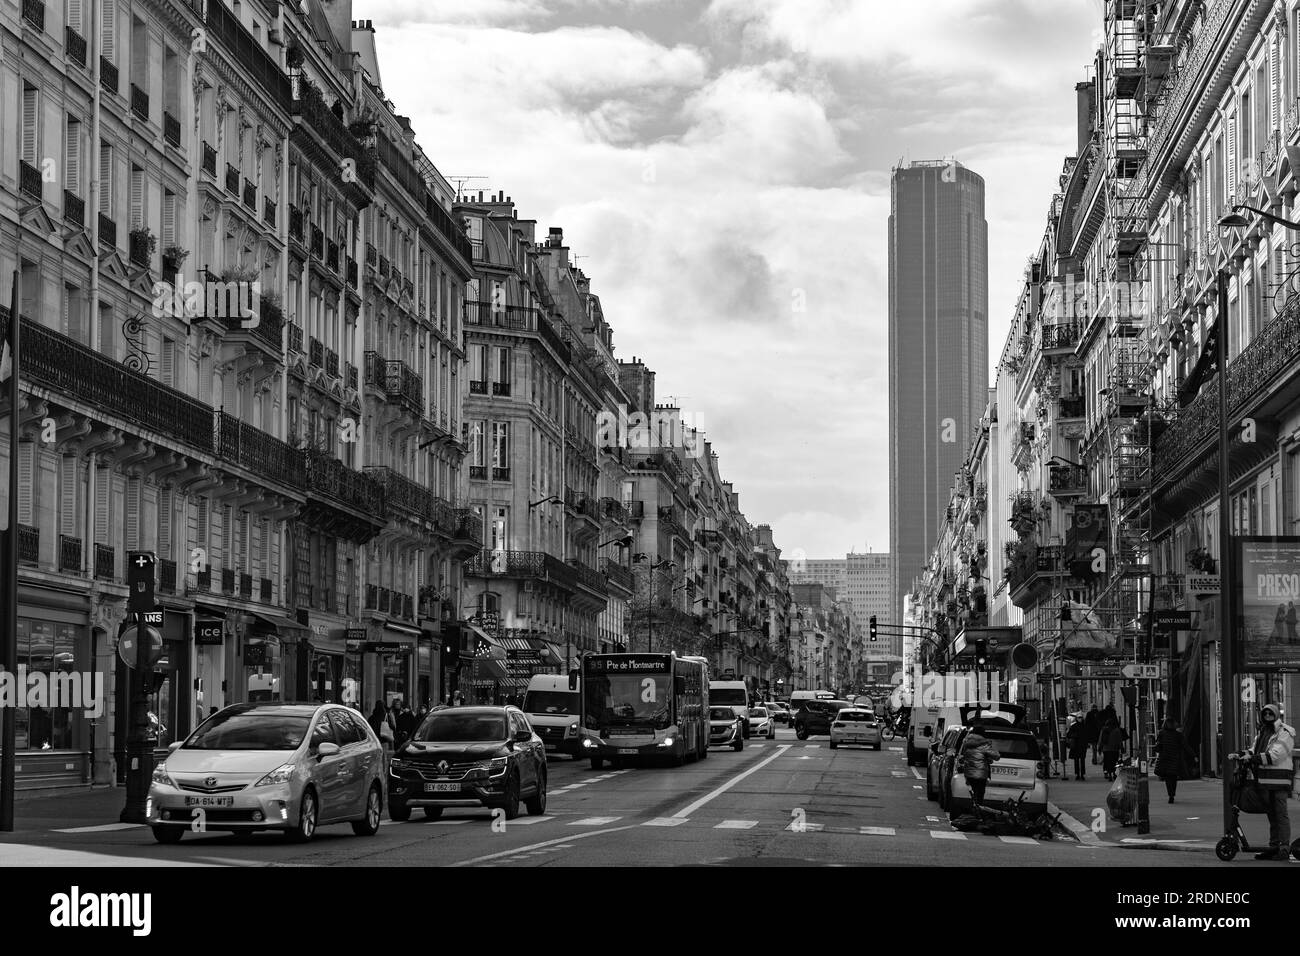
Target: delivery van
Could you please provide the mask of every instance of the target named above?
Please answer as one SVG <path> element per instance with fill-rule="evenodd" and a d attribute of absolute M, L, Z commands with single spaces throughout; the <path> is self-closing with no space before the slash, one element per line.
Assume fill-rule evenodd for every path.
<path fill-rule="evenodd" d="M 582 755 L 580 728 L 581 712 L 581 683 L 567 675 L 534 675 L 529 682 L 521 708 L 528 716 L 535 731 L 542 740 L 547 750 L 564 753 L 578 760 Z"/>
<path fill-rule="evenodd" d="M 932 742 L 941 737 L 948 727 L 961 725 L 961 708 L 954 706 L 937 706 L 921 707 L 915 706 L 911 708 L 906 748 L 906 758 L 908 765 L 926 767 Z"/>
<path fill-rule="evenodd" d="M 743 722 L 743 737 L 747 739 L 750 735 L 749 724 L 749 712 L 751 701 L 748 686 L 744 681 L 709 681 L 708 702 L 710 706 L 728 706 Z"/>

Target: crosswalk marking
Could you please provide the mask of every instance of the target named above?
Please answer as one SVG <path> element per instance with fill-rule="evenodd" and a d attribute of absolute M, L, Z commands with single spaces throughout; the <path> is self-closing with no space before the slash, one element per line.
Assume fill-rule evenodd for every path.
<path fill-rule="evenodd" d="M 933 838 L 938 839 L 966 840 L 967 836 L 964 832 L 951 831 L 931 830 L 929 835 Z"/>
<path fill-rule="evenodd" d="M 882 827 L 863 826 L 859 828 L 859 834 L 864 835 L 895 836 L 896 832 L 894 828 Z"/>
<path fill-rule="evenodd" d="M 940 818 L 937 816 L 927 815 L 926 818 L 927 822 L 933 822 L 937 823 L 940 822 Z"/>
<path fill-rule="evenodd" d="M 891 771 L 891 776 L 897 778 L 904 778 L 908 775 L 904 771 L 895 770 Z"/>
<path fill-rule="evenodd" d="M 665 817 L 658 817 L 643 823 L 642 826 L 672 827 L 680 825 L 689 821 L 685 818 Z"/>
<path fill-rule="evenodd" d="M 601 826 L 615 822 L 622 818 L 618 816 L 606 817 L 597 816 L 580 819 L 569 824 L 571 826 Z"/>
<path fill-rule="evenodd" d="M 713 829 L 750 829 L 756 827 L 760 821 L 752 820 L 725 820 L 715 825 Z"/>
<path fill-rule="evenodd" d="M 429 825 L 445 826 L 460 825 L 469 823 L 471 821 L 461 818 L 463 819 L 435 820 L 426 820 L 425 822 Z"/>
<path fill-rule="evenodd" d="M 145 824 L 125 823 L 117 823 L 60 829 L 56 829 L 50 832 L 74 834 L 83 833 L 110 832 L 138 828 Z"/>
<path fill-rule="evenodd" d="M 1033 838 L 1025 836 L 1004 836 L 999 836 L 999 840 L 1004 843 L 1018 845 L 1038 845 L 1038 841 Z"/>
<path fill-rule="evenodd" d="M 819 744 L 805 744 L 805 749 L 819 749 L 821 745 Z"/>
<path fill-rule="evenodd" d="M 506 823 L 507 827 L 513 827 L 519 825 L 532 825 L 557 819 L 553 816 L 537 816 L 535 817 L 519 818 Z"/>

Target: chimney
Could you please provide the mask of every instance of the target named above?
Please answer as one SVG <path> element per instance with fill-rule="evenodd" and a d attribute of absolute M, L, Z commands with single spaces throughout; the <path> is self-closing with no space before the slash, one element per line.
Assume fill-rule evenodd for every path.
<path fill-rule="evenodd" d="M 548 231 L 548 236 L 547 245 L 553 247 L 559 247 L 563 245 L 563 235 L 562 228 L 558 227 L 550 227 Z"/>
<path fill-rule="evenodd" d="M 1095 95 L 1095 80 L 1076 83 L 1077 119 L 1077 149 L 1076 156 L 1082 156 L 1092 136 Z"/>

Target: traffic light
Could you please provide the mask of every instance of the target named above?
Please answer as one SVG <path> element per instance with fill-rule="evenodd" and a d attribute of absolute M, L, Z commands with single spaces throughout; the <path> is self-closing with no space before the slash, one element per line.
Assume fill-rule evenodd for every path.
<path fill-rule="evenodd" d="M 877 617 L 873 614 L 869 619 L 870 642 L 874 642 L 878 641 L 877 628 Z"/>
<path fill-rule="evenodd" d="M 975 641 L 975 648 L 976 662 L 978 666 L 982 667 L 987 664 L 988 656 L 988 644 L 987 640 L 981 639 Z"/>

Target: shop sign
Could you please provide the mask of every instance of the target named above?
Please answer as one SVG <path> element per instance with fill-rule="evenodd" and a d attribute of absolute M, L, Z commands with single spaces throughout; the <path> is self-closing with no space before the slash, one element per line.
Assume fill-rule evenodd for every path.
<path fill-rule="evenodd" d="M 224 630 L 222 622 L 196 622 L 194 632 L 196 645 L 221 645 L 224 641 Z"/>

